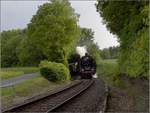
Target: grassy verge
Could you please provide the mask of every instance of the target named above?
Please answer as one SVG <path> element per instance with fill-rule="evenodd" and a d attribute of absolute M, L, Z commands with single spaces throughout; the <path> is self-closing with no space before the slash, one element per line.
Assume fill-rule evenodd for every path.
<path fill-rule="evenodd" d="M 107 112 L 148 112 L 149 100 L 148 82 L 149 84 L 148 80 L 139 77 L 135 78 L 130 78 L 124 74 L 119 74 L 119 68 L 117 62 L 117 60 L 104 60 L 98 65 L 97 70 L 97 71 L 99 78 L 103 79 L 109 87 L 110 91 L 109 92 L 109 99 L 108 103 Z"/>
<path fill-rule="evenodd" d="M 97 72 L 99 77 L 103 79 L 103 80 L 109 84 L 113 84 L 114 81 L 117 77 L 119 73 L 119 71 L 118 64 L 116 59 L 111 59 L 107 60 L 102 60 L 98 66 L 97 67 Z"/>
<path fill-rule="evenodd" d="M 19 101 L 21 101 L 30 97 L 36 94 L 40 94 L 38 93 L 53 89 L 61 85 L 69 83 L 69 82 L 64 83 L 60 82 L 54 83 L 55 82 L 50 82 L 44 78 L 40 76 L 38 77 L 36 77 L 29 80 L 27 80 L 19 84 L 16 84 L 16 85 L 4 88 L 1 88 L 1 92 L 2 104 L 6 106 L 11 105 L 9 104 L 15 103 Z"/>
<path fill-rule="evenodd" d="M 3 80 L 15 77 L 20 76 L 24 74 L 32 73 L 35 72 L 39 71 L 39 68 L 37 67 L 18 67 L 14 68 L 2 68 L 0 72 L 0 76 L 1 80 Z"/>

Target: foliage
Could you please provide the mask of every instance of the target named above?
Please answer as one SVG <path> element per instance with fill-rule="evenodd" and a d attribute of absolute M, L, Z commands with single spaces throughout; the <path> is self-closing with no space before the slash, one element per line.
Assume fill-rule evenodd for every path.
<path fill-rule="evenodd" d="M 78 15 L 74 13 L 74 11 L 71 7 L 69 2 L 67 0 L 63 0 L 59 1 L 57 0 L 52 0 L 50 3 L 46 3 L 39 7 L 38 11 L 37 11 L 36 15 L 33 16 L 30 23 L 28 24 L 27 33 L 28 36 L 26 40 L 27 41 L 26 43 L 30 42 L 32 46 L 33 46 L 31 50 L 30 49 L 26 48 L 22 50 L 26 52 L 26 54 L 28 53 L 32 50 L 37 49 L 37 52 L 42 56 L 40 57 L 39 57 L 38 53 L 32 53 L 35 57 L 33 57 L 32 62 L 34 58 L 34 60 L 38 60 L 38 62 L 42 59 L 47 59 L 51 61 L 59 62 L 60 63 L 67 64 L 67 49 L 65 49 L 69 47 L 73 44 L 71 43 L 75 43 L 78 37 L 79 31 L 79 29 L 77 25 Z M 27 57 L 25 58 L 24 62 L 29 59 L 31 59 L 32 58 L 28 57 L 33 55 L 30 55 Z M 36 54 L 37 56 L 39 58 L 36 58 Z M 25 55 L 25 54 L 23 55 L 24 57 Z M 44 55 L 45 58 L 43 58 Z"/>
<path fill-rule="evenodd" d="M 80 46 L 86 46 L 84 45 L 89 46 L 93 43 L 95 42 L 93 42 L 94 38 L 94 31 L 93 33 L 92 29 L 84 28 L 79 28 L 81 29 L 80 40 L 79 40 L 77 45 Z"/>
<path fill-rule="evenodd" d="M 46 59 L 52 61 L 59 62 L 64 64 L 67 65 L 67 59 L 68 55 L 72 52 L 75 47 L 76 44 L 79 39 L 80 30 L 77 25 L 78 17 L 78 15 L 76 14 L 68 1 L 69 0 L 51 0 L 51 1 L 40 6 L 37 12 L 32 18 L 30 23 L 28 24 L 27 29 L 23 30 L 17 30 L 3 31 L 1 34 L 2 61 L 2 67 L 26 66 L 38 66 L 41 60 L 45 60 Z"/>
<path fill-rule="evenodd" d="M 43 54 L 41 49 L 40 47 L 29 40 L 28 41 L 28 37 L 26 37 L 26 38 L 22 40 L 17 49 L 17 54 L 19 61 L 19 65 L 22 66 L 38 66 L 38 64 L 39 64 L 41 60 L 46 59 L 47 59 L 45 55 Z"/>
<path fill-rule="evenodd" d="M 104 59 L 117 59 L 119 50 L 119 47 L 112 46 L 114 47 L 104 48 L 101 52 L 101 57 Z"/>
<path fill-rule="evenodd" d="M 1 40 L 1 65 L 2 67 L 6 67 L 17 66 L 19 61 L 18 57 L 17 56 L 17 49 L 20 42 L 26 37 L 25 30 L 21 30 L 17 29 L 19 30 L 13 30 L 5 31 L 1 32 L 0 38 Z"/>
<path fill-rule="evenodd" d="M 87 50 L 90 55 L 91 56 L 95 59 L 96 63 L 96 64 L 100 64 L 101 58 L 100 54 L 100 50 L 98 46 L 96 45 L 98 44 L 93 43 L 89 46 L 88 46 Z"/>
<path fill-rule="evenodd" d="M 79 46 L 86 46 L 87 50 L 88 53 L 95 59 L 97 64 L 100 62 L 101 58 L 100 54 L 100 50 L 98 46 L 94 41 L 94 33 L 91 29 L 85 28 L 81 28 L 80 40 L 77 42 L 78 47 Z"/>
<path fill-rule="evenodd" d="M 45 60 L 46 61 L 41 61 L 40 66 L 39 64 L 40 68 L 41 75 L 48 79 L 48 80 L 53 81 L 66 81 L 70 79 L 70 76 L 69 71 L 66 66 L 60 63 L 50 62 L 49 62 Z"/>
<path fill-rule="evenodd" d="M 148 44 L 149 46 L 148 29 L 148 1 L 123 1 L 125 2 L 119 1 L 107 1 L 103 0 L 103 1 L 98 0 L 97 9 L 97 10 L 101 15 L 103 17 L 103 21 L 106 25 L 110 32 L 114 34 L 118 37 L 120 44 L 119 61 L 120 71 L 121 73 L 125 73 L 130 76 L 132 77 L 141 76 L 147 76 L 148 78 L 148 66 L 149 62 L 148 58 L 149 58 L 148 52 L 149 54 L 149 49 Z"/>

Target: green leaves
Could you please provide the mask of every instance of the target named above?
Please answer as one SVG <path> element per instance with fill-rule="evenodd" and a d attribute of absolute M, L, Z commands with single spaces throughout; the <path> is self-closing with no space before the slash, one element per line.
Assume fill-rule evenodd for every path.
<path fill-rule="evenodd" d="M 97 64 L 99 63 L 101 59 L 100 52 L 98 45 L 95 43 L 94 42 L 94 31 L 93 33 L 92 29 L 85 28 L 81 28 L 80 40 L 78 41 L 77 45 L 80 46 L 86 46 L 87 50 L 88 53 L 95 59 Z"/>
<path fill-rule="evenodd" d="M 71 43 L 75 41 L 72 40 L 76 40 L 77 37 L 79 33 L 79 29 L 77 26 L 77 15 L 75 14 L 68 1 L 64 0 L 60 1 L 56 0 L 54 0 L 50 3 L 47 3 L 39 7 L 39 9 L 32 19 L 30 23 L 29 25 L 28 23 L 28 29 L 27 31 L 28 35 L 28 39 L 26 40 L 29 40 L 34 43 L 37 47 L 40 47 L 44 55 L 50 60 L 58 62 L 64 61 L 62 62 L 63 64 L 66 57 L 68 57 L 64 54 L 62 53 L 66 50 L 63 48 L 70 46 Z M 58 59 L 62 59 L 63 60 L 58 60 Z"/>
<path fill-rule="evenodd" d="M 11 30 L 7 31 L 3 31 L 1 34 L 1 54 L 2 52 L 1 57 L 1 63 L 2 65 L 0 66 L 5 67 L 17 66 L 19 61 L 17 54 L 17 49 L 19 44 L 26 36 L 24 30 Z"/>
<path fill-rule="evenodd" d="M 107 27 L 110 31 L 118 36 L 120 44 L 120 53 L 119 57 L 120 71 L 121 73 L 125 73 L 130 76 L 132 77 L 143 76 L 148 76 L 148 50 L 149 41 L 148 36 L 148 1 L 123 1 L 125 2 L 119 1 L 98 1 L 97 8 L 98 11 L 101 15 Z"/>
<path fill-rule="evenodd" d="M 37 65 L 39 64 L 41 60 L 48 59 L 48 60 L 63 63 L 67 65 L 67 56 L 69 53 L 66 48 L 70 47 L 69 48 L 77 42 L 79 34 L 79 29 L 77 25 L 77 15 L 75 14 L 68 1 L 66 0 L 58 1 L 60 0 L 54 0 L 52 1 L 44 4 L 40 6 L 36 14 L 32 17 L 31 21 L 28 25 L 27 30 L 27 39 L 23 40 L 21 45 L 20 46 L 19 51 L 24 51 L 21 53 L 19 53 L 19 57 L 21 64 L 26 65 Z"/>
<path fill-rule="evenodd" d="M 1 33 L 1 37 L 2 57 L 2 67 L 9 67 L 18 65 L 23 66 L 36 66 L 41 62 L 39 61 L 44 60 L 46 59 L 52 61 L 58 62 L 67 65 L 67 57 L 69 53 L 75 46 L 75 45 L 79 38 L 79 35 L 80 31 L 77 25 L 78 17 L 78 15 L 74 13 L 74 11 L 67 0 L 52 0 L 51 2 L 47 3 L 44 4 L 40 6 L 37 12 L 32 18 L 30 22 L 27 26 L 27 30 L 17 30 L 5 31 Z"/>
<path fill-rule="evenodd" d="M 105 48 L 101 51 L 101 55 L 103 59 L 118 59 L 118 57 L 119 47 L 117 46 L 118 47 L 112 46 L 114 47 Z"/>
<path fill-rule="evenodd" d="M 42 76 L 43 76 L 47 79 L 51 81 L 55 81 L 53 82 L 60 81 L 65 81 L 70 80 L 70 76 L 69 71 L 66 66 L 60 63 L 50 62 L 46 60 L 42 61 L 41 62 L 39 66 L 40 66 L 40 71 Z"/>

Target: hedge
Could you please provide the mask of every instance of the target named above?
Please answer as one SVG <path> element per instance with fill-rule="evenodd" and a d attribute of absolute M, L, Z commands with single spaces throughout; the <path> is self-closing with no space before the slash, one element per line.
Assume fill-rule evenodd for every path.
<path fill-rule="evenodd" d="M 41 75 L 50 81 L 55 81 L 53 82 L 60 81 L 65 81 L 70 80 L 71 77 L 70 76 L 68 68 L 63 64 L 61 63 L 52 62 L 46 60 L 42 61 L 41 60 L 40 66 L 39 64 L 40 70 Z"/>

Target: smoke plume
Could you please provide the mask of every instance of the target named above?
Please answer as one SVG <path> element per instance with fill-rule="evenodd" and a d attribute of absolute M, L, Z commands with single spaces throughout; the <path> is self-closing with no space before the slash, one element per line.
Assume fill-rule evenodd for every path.
<path fill-rule="evenodd" d="M 83 57 L 87 51 L 86 46 L 79 46 L 77 47 L 76 48 L 76 52 L 81 56 L 79 57 Z"/>

